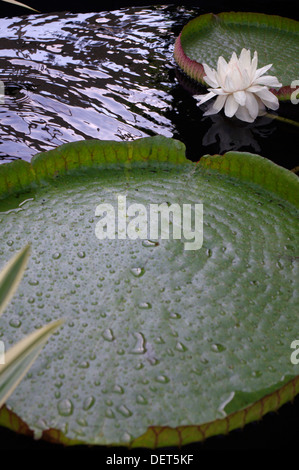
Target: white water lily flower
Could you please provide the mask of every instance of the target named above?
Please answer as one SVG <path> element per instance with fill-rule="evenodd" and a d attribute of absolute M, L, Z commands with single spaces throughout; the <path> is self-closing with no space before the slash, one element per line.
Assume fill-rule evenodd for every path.
<path fill-rule="evenodd" d="M 206 75 L 204 79 L 209 86 L 209 94 L 193 96 L 194 98 L 199 99 L 198 106 L 214 97 L 217 97 L 213 104 L 204 115 L 217 114 L 224 106 L 224 112 L 227 117 L 231 117 L 235 116 L 242 121 L 253 122 L 258 115 L 264 114 L 267 107 L 273 110 L 278 109 L 279 105 L 278 99 L 267 87 L 281 87 L 282 85 L 276 77 L 268 75 L 262 76 L 271 68 L 272 64 L 267 65 L 257 70 L 258 56 L 255 50 L 252 61 L 250 50 L 242 49 L 239 59 L 234 51 L 228 64 L 222 56 L 220 56 L 217 65 L 217 71 L 210 68 L 207 64 L 203 64 Z"/>

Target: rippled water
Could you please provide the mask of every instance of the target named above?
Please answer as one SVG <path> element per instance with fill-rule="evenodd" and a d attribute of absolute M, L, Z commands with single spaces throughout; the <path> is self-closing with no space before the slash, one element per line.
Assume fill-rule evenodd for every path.
<path fill-rule="evenodd" d="M 298 165 L 296 154 L 292 149 L 296 148 L 297 128 L 266 118 L 260 118 L 252 125 L 226 119 L 222 114 L 204 118 L 192 95 L 198 89 L 178 72 L 172 57 L 174 41 L 185 23 L 191 18 L 200 14 L 202 10 L 171 6 L 127 8 L 108 12 L 76 14 L 60 13 L 0 19 L 0 79 L 5 83 L 5 103 L 0 106 L 1 131 L 0 138 L 0 160 L 7 161 L 18 158 L 29 160 L 36 153 L 54 148 L 63 143 L 90 138 L 121 140 L 128 140 L 159 134 L 180 139 L 186 144 L 189 158 L 196 160 L 204 153 L 221 153 L 232 149 L 252 151 L 263 155 L 289 168 Z M 293 105 L 281 105 L 282 113 L 295 113 Z"/>

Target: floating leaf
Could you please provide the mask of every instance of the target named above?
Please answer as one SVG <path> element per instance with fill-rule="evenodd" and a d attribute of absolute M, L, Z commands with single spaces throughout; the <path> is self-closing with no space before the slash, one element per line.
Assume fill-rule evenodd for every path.
<path fill-rule="evenodd" d="M 299 327 L 298 311 L 297 250 L 299 204 L 298 179 L 296 175 L 259 156 L 231 152 L 223 156 L 205 156 L 197 164 L 186 160 L 183 144 L 171 139 L 156 137 L 127 142 L 108 142 L 90 141 L 67 144 L 55 150 L 36 156 L 31 164 L 14 162 L 0 166 L 2 237 L 17 249 L 21 242 L 31 241 L 32 253 L 24 280 L 0 325 L 8 341 L 17 339 L 21 332 L 14 326 L 20 319 L 24 333 L 47 321 L 49 313 L 66 319 L 65 324 L 45 347 L 44 354 L 40 356 L 0 413 L 0 423 L 21 432 L 33 431 L 37 437 L 65 443 L 110 444 L 153 447 L 184 444 L 239 427 L 290 401 L 299 391 L 298 368 L 290 362 L 291 344 Z M 118 196 L 126 197 L 127 208 L 134 203 L 143 204 L 146 215 L 150 204 L 203 205 L 203 243 L 200 249 L 186 251 L 184 240 L 155 238 L 139 239 L 121 238 L 123 227 L 115 224 L 114 239 L 97 239 L 95 232 L 100 218 L 97 205 L 110 203 L 118 216 Z M 2 263 L 9 255 L 9 247 L 1 256 Z M 21 187 L 19 170 L 27 178 Z"/>
<path fill-rule="evenodd" d="M 277 16 L 258 13 L 230 12 L 216 14 L 204 14 L 188 22 L 175 42 L 174 56 L 179 67 L 191 78 L 206 85 L 203 80 L 204 72 L 202 62 L 213 68 L 217 68 L 217 62 L 219 55 L 228 60 L 235 51 L 238 56 L 243 48 L 258 52 L 259 63 L 260 67 L 269 63 L 273 63 L 270 74 L 276 76 L 283 85 L 276 93 L 280 99 L 289 99 L 294 89 L 290 88 L 297 75 L 297 59 L 299 52 L 299 22 L 294 20 Z"/>

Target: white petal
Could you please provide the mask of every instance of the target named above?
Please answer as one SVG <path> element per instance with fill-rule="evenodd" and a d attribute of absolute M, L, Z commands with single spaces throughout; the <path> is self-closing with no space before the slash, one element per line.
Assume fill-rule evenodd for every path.
<path fill-rule="evenodd" d="M 203 115 L 203 116 L 207 116 L 216 114 L 218 113 L 217 109 L 214 108 L 213 104 L 211 104 L 207 110 Z"/>
<path fill-rule="evenodd" d="M 236 54 L 237 53 L 233 52 L 232 56 L 228 64 L 229 65 L 235 65 L 233 64 L 238 63 L 238 59 Z"/>
<path fill-rule="evenodd" d="M 225 79 L 224 86 L 225 87 L 222 87 L 226 92 L 231 93 L 235 91 L 236 91 L 235 85 L 234 84 L 230 76 L 228 74 Z"/>
<path fill-rule="evenodd" d="M 279 103 L 278 98 L 273 95 L 274 99 L 270 101 L 264 99 L 262 100 L 265 105 L 268 108 L 272 110 L 277 110 L 279 107 Z"/>
<path fill-rule="evenodd" d="M 246 71 L 248 70 L 244 70 L 242 76 L 242 85 L 241 89 L 245 89 L 248 88 L 251 83 L 251 80 L 248 72 Z"/>
<path fill-rule="evenodd" d="M 255 120 L 258 115 L 259 111 L 259 106 L 258 102 L 256 98 L 253 93 L 247 92 L 246 93 L 246 107 L 251 117 Z"/>
<path fill-rule="evenodd" d="M 251 67 L 251 55 L 250 50 L 245 50 L 247 49 L 243 48 L 240 55 L 239 60 L 240 66 L 242 70 L 246 70 L 245 69 L 249 70 Z"/>
<path fill-rule="evenodd" d="M 207 116 L 217 114 L 223 107 L 227 98 L 227 96 L 223 95 L 219 96 L 218 96 L 214 103 L 213 103 L 203 115 L 203 116 Z"/>
<path fill-rule="evenodd" d="M 208 88 L 208 91 L 212 92 L 216 95 L 226 95 L 229 93 L 225 91 L 221 88 Z"/>
<path fill-rule="evenodd" d="M 257 102 L 258 100 L 259 109 L 259 113 L 258 115 L 260 116 L 266 114 L 266 108 L 264 104 L 259 97 L 256 96 Z"/>
<path fill-rule="evenodd" d="M 250 76 L 251 81 L 253 81 L 256 73 L 258 60 L 258 55 L 256 50 L 254 53 L 254 54 L 251 65 Z"/>
<path fill-rule="evenodd" d="M 264 85 L 271 87 L 280 87 L 283 85 L 278 81 L 277 77 L 266 75 L 268 76 L 263 76 L 257 79 L 253 82 L 253 84 L 257 84 Z"/>
<path fill-rule="evenodd" d="M 217 82 L 206 75 L 206 76 L 203 77 L 203 78 L 208 85 L 214 89 L 215 88 L 219 86 Z"/>
<path fill-rule="evenodd" d="M 209 85 L 213 87 L 217 87 L 218 85 L 217 80 L 216 82 L 215 74 L 216 74 L 215 70 L 211 69 L 207 64 L 203 64 L 204 70 L 206 74 L 206 75 L 204 78 L 204 79 Z"/>
<path fill-rule="evenodd" d="M 233 96 L 234 95 L 229 95 L 226 100 L 225 105 L 225 107 L 224 111 L 226 116 L 229 117 L 233 117 L 236 112 L 239 106 L 239 105 L 235 100 Z"/>
<path fill-rule="evenodd" d="M 260 91 L 256 92 L 256 94 L 268 108 L 274 110 L 278 109 L 279 105 L 278 99 L 274 94 L 269 91 L 267 87 L 265 87 Z"/>
<path fill-rule="evenodd" d="M 253 85 L 249 87 L 248 87 L 246 91 L 250 92 L 255 93 L 258 91 L 260 91 L 264 89 L 264 86 L 258 85 Z"/>
<path fill-rule="evenodd" d="M 271 68 L 273 64 L 269 64 L 261 68 L 256 70 L 254 77 L 254 81 L 258 80 L 256 79 L 258 78 Z"/>
<path fill-rule="evenodd" d="M 218 96 L 213 105 L 213 108 L 218 112 L 222 109 L 226 101 L 227 97 L 227 95 L 221 95 L 223 96 Z"/>
<path fill-rule="evenodd" d="M 244 87 L 244 79 L 243 74 L 238 65 L 236 65 L 232 70 L 231 68 L 231 72 L 229 75 L 232 84 L 232 88 L 231 91 L 235 91 L 242 90 Z"/>
<path fill-rule="evenodd" d="M 225 74 L 227 70 L 228 65 L 225 59 L 221 56 L 218 58 L 217 67 L 217 72 L 223 73 Z"/>
<path fill-rule="evenodd" d="M 215 95 L 213 92 L 209 92 L 209 93 L 201 95 L 194 95 L 193 97 L 198 100 L 199 100 L 197 104 L 200 105 L 204 103 L 210 99 L 216 96 Z"/>
<path fill-rule="evenodd" d="M 246 95 L 244 91 L 236 91 L 238 92 L 234 92 L 234 94 L 233 94 L 236 101 L 239 105 L 244 106 L 246 101 Z"/>
<path fill-rule="evenodd" d="M 255 121 L 254 120 L 250 115 L 246 107 L 244 106 L 239 106 L 239 107 L 235 115 L 237 118 L 243 121 L 251 123 Z"/>
<path fill-rule="evenodd" d="M 218 60 L 217 71 L 215 75 L 215 78 L 219 85 L 219 86 L 223 88 L 224 87 L 225 79 L 227 73 L 228 67 L 228 65 L 224 58 L 221 55 Z"/>
<path fill-rule="evenodd" d="M 224 88 L 225 84 L 225 80 L 226 76 L 224 73 L 221 73 L 217 71 L 216 75 L 216 79 L 219 85 L 219 87 Z"/>

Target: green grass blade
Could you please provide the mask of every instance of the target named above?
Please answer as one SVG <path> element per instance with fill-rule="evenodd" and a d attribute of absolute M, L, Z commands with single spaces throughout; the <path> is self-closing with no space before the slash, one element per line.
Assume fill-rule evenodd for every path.
<path fill-rule="evenodd" d="M 5 356 L 5 364 L 0 365 L 0 407 L 2 406 L 23 378 L 35 360 L 51 334 L 64 322 L 62 320 L 58 320 L 32 333 L 19 342 L 9 350 Z"/>
<path fill-rule="evenodd" d="M 32 10 L 36 12 L 40 12 L 39 11 L 23 3 L 19 2 L 15 0 L 1 0 L 18 6 L 19 6 Z"/>
<path fill-rule="evenodd" d="M 24 272 L 26 268 L 30 251 L 30 247 L 31 246 L 27 245 L 11 259 L 2 270 L 0 273 L 0 317 L 9 302 L 14 294 L 18 286 Z"/>

